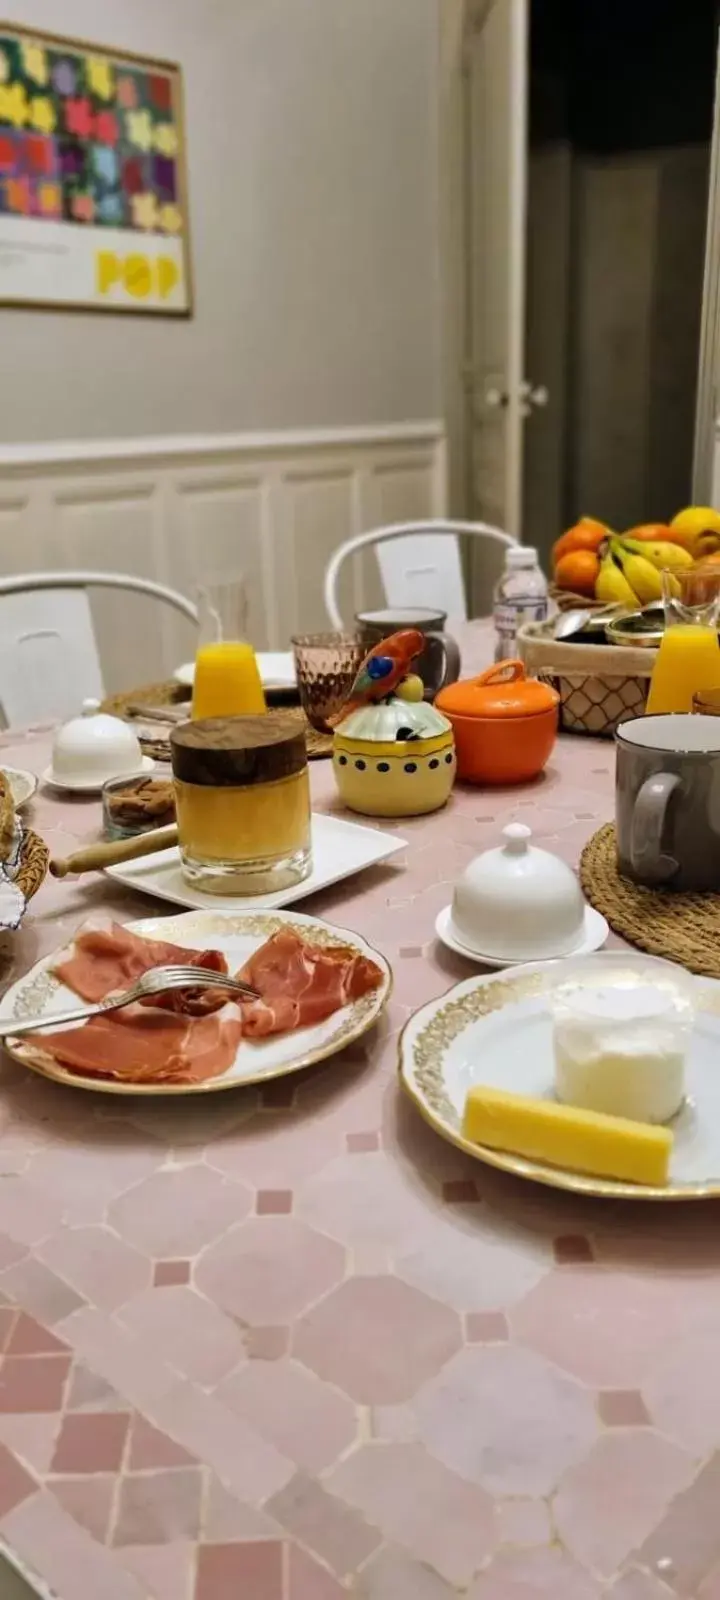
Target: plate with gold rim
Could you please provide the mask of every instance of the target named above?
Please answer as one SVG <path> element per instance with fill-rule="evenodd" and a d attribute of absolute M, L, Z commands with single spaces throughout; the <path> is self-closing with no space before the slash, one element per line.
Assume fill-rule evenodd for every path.
<path fill-rule="evenodd" d="M 462 1134 L 462 1116 L 467 1091 L 477 1083 L 543 1099 L 553 1099 L 553 1056 L 550 996 L 572 974 L 593 969 L 593 981 L 647 981 L 648 966 L 665 973 L 673 965 L 655 958 L 615 952 L 526 965 L 466 980 L 416 1012 L 405 1025 L 399 1044 L 400 1081 L 419 1112 L 441 1136 L 480 1161 L 541 1184 L 593 1196 L 657 1201 L 720 1198 L 720 982 L 688 976 L 695 1000 L 695 1019 L 686 1068 L 686 1100 L 671 1126 L 674 1138 L 669 1184 L 663 1188 L 589 1176 L 471 1143 Z"/>
<path fill-rule="evenodd" d="M 344 1007 L 321 1023 L 254 1042 L 240 1041 L 232 1067 L 219 1077 L 192 1084 L 139 1084 L 85 1076 L 59 1065 L 42 1047 L 42 1034 L 5 1042 L 5 1047 L 14 1060 L 45 1077 L 78 1089 L 108 1094 L 142 1096 L 175 1096 L 217 1092 L 257 1084 L 302 1070 L 337 1053 L 363 1035 L 381 1016 L 392 991 L 392 970 L 386 958 L 358 934 L 301 913 L 249 911 L 233 915 L 200 910 L 177 916 L 146 918 L 125 924 L 130 932 L 149 939 L 171 941 L 190 949 L 218 949 L 226 956 L 230 972 L 238 971 L 254 950 L 280 929 L 291 927 L 309 941 L 329 947 L 350 946 L 379 965 L 383 978 L 377 989 Z M 41 960 L 0 999 L 0 1019 L 47 1015 L 49 1028 L 54 1014 L 78 1004 L 78 997 L 55 977 L 52 970 L 61 953 L 60 948 Z"/>

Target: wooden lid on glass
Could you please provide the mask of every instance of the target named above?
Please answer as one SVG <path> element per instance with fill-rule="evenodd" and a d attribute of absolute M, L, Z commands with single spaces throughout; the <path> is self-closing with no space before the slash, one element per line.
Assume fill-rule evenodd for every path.
<path fill-rule="evenodd" d="M 245 786 L 277 781 L 303 771 L 307 764 L 307 753 L 304 729 L 295 715 L 281 712 L 269 712 L 262 715 L 188 721 L 173 729 L 170 737 L 173 773 L 179 781 L 208 787 Z"/>

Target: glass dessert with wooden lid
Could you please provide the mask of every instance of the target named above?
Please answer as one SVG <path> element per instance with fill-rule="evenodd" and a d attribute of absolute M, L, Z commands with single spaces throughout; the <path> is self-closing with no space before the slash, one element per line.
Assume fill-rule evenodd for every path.
<path fill-rule="evenodd" d="M 174 728 L 170 734 L 181 860 L 185 879 L 204 892 L 227 895 L 258 895 L 278 891 L 302 881 L 311 871 L 311 829 L 307 755 L 304 731 L 293 714 L 268 712 L 264 715 L 191 721 Z"/>

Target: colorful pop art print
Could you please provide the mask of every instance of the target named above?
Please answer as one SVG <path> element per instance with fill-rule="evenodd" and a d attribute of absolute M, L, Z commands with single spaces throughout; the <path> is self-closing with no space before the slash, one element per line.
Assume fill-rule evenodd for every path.
<path fill-rule="evenodd" d="M 0 22 L 0 304 L 188 316 L 192 309 L 192 294 L 182 84 L 180 67 Z"/>

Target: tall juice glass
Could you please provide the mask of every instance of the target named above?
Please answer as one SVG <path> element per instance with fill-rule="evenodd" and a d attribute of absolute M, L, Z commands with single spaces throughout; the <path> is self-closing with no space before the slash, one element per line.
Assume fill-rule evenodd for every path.
<path fill-rule="evenodd" d="M 702 691 L 720 688 L 720 647 L 717 630 L 720 611 L 720 565 L 699 566 L 663 575 L 666 623 L 653 672 L 645 713 L 690 713 L 693 708 L 693 696 Z"/>
<path fill-rule="evenodd" d="M 262 714 L 267 709 L 255 652 L 247 637 L 247 592 L 244 579 L 238 578 L 204 582 L 198 588 L 199 642 L 196 656 L 192 708 L 193 719 Z"/>

